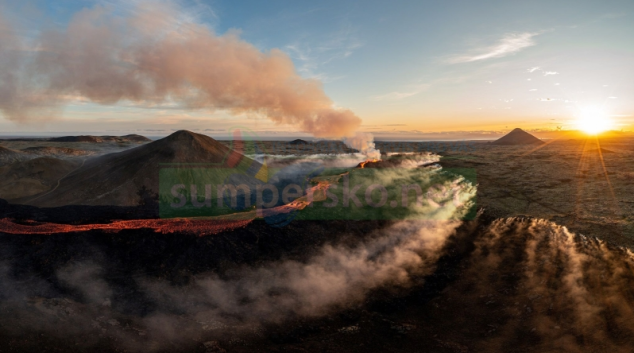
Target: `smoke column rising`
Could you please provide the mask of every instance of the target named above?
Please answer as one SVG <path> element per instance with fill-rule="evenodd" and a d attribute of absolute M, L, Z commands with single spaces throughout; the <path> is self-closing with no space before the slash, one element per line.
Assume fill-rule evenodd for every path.
<path fill-rule="evenodd" d="M 82 10 L 75 14 L 65 29 L 42 31 L 30 45 L 21 41 L 7 19 L 0 17 L 0 110 L 6 118 L 16 122 L 24 122 L 53 117 L 69 99 L 82 99 L 108 105 L 123 101 L 147 104 L 173 104 L 192 109 L 223 109 L 235 114 L 262 114 L 277 124 L 287 124 L 318 137 L 340 138 L 353 135 L 362 121 L 351 110 L 336 108 L 324 92 L 320 81 L 299 77 L 289 56 L 277 49 L 265 52 L 240 39 L 236 33 L 217 35 L 205 26 L 191 20 L 175 5 L 167 3 L 143 3 L 125 15 L 116 14 L 103 7 Z"/>

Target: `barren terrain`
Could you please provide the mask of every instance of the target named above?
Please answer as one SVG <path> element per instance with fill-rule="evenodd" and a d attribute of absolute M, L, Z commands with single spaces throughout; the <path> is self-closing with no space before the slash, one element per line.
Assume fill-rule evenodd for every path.
<path fill-rule="evenodd" d="M 579 233 L 630 247 L 634 246 L 634 228 L 632 224 L 634 185 L 634 144 L 627 139 L 598 140 L 597 139 L 553 141 L 541 146 L 498 146 L 479 142 L 473 150 L 447 151 L 441 163 L 445 168 L 474 168 L 477 172 L 478 185 L 477 204 L 495 217 L 528 216 L 550 220 Z"/>

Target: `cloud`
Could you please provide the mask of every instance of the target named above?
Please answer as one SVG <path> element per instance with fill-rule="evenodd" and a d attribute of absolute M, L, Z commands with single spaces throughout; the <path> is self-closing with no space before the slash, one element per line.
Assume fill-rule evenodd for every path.
<path fill-rule="evenodd" d="M 345 59 L 349 57 L 358 49 L 364 45 L 357 37 L 356 30 L 350 26 L 343 26 L 338 31 L 328 34 L 324 37 L 316 38 L 304 38 L 299 42 L 289 44 L 285 46 L 285 52 L 293 59 L 300 64 L 297 69 L 304 77 L 319 80 L 323 82 L 331 82 L 341 79 L 346 76 L 338 75 L 333 75 L 323 72 L 328 64 L 332 62 Z"/>
<path fill-rule="evenodd" d="M 522 33 L 513 33 L 507 34 L 496 44 L 492 46 L 478 50 L 479 54 L 471 54 L 456 56 L 448 60 L 448 62 L 453 64 L 460 63 L 464 63 L 484 60 L 503 57 L 520 51 L 525 48 L 535 45 L 535 41 L 532 39 L 539 33 L 526 32 Z"/>
<path fill-rule="evenodd" d="M 541 70 L 541 68 L 539 67 L 533 67 L 529 69 L 526 70 L 530 73 L 532 73 L 536 71 Z"/>
<path fill-rule="evenodd" d="M 544 76 L 553 75 L 557 75 L 560 73 L 553 71 L 546 71 L 545 73 L 544 71 Z"/>
<path fill-rule="evenodd" d="M 413 86 L 410 90 L 404 91 L 396 91 L 385 94 L 372 97 L 371 99 L 375 101 L 392 101 L 401 100 L 418 94 L 428 89 L 432 84 L 420 84 Z"/>

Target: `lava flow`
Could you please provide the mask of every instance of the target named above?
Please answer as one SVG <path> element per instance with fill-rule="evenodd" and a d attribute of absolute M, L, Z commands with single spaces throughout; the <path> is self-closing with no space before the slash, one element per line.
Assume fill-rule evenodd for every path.
<path fill-rule="evenodd" d="M 370 159 L 372 160 L 367 160 L 363 162 L 362 162 L 357 166 L 362 169 L 369 163 L 376 163 L 380 160 L 376 159 Z"/>
<path fill-rule="evenodd" d="M 170 233 L 188 233 L 203 236 L 217 234 L 221 232 L 246 226 L 253 219 L 233 220 L 214 220 L 178 219 L 151 219 L 137 220 L 117 221 L 107 224 L 98 224 L 76 225 L 49 223 L 29 222 L 25 224 L 16 223 L 6 218 L 0 220 L 0 233 L 19 234 L 32 234 L 49 235 L 59 233 L 63 233 L 80 232 L 94 230 L 102 230 L 108 232 L 118 232 L 123 230 L 136 229 L 152 229 L 156 232 L 165 234 Z"/>
<path fill-rule="evenodd" d="M 317 184 L 309 189 L 307 195 L 301 197 L 288 204 L 262 210 L 255 210 L 220 216 L 197 218 L 152 219 L 117 221 L 106 224 L 73 225 L 30 221 L 22 223 L 16 223 L 7 218 L 0 219 L 0 233 L 17 234 L 31 234 L 48 235 L 62 233 L 80 232 L 98 230 L 115 233 L 123 230 L 138 229 L 152 229 L 156 232 L 165 234 L 174 233 L 195 234 L 199 236 L 204 236 L 216 234 L 245 226 L 258 217 L 265 217 L 303 209 L 315 201 L 324 201 L 326 197 L 326 191 L 330 185 L 337 182 L 341 175 L 331 177 L 319 178 L 314 179 Z"/>

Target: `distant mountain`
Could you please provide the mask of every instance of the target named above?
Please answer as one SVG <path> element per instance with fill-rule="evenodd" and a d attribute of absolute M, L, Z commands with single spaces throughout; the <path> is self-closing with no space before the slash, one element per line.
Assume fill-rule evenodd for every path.
<path fill-rule="evenodd" d="M 106 155 L 87 160 L 84 166 L 80 168 L 62 180 L 59 187 L 53 191 L 41 196 L 33 202 L 27 201 L 25 203 L 41 206 L 86 205 L 107 205 L 128 206 L 137 205 L 139 201 L 138 192 L 143 188 L 148 189 L 155 193 L 159 191 L 159 171 L 162 164 L 177 164 L 185 163 L 192 164 L 191 169 L 203 164 L 220 164 L 237 158 L 243 161 L 257 163 L 243 156 L 210 137 L 187 131 L 178 131 L 167 137 L 144 145 L 121 152 Z"/>
<path fill-rule="evenodd" d="M 306 145 L 310 143 L 306 141 L 301 139 L 297 139 L 290 142 L 289 143 L 289 144 L 294 145 Z"/>
<path fill-rule="evenodd" d="M 497 140 L 491 143 L 495 145 L 518 145 L 539 144 L 543 144 L 543 141 L 519 128 L 515 128 L 514 130 Z"/>
<path fill-rule="evenodd" d="M 148 138 L 140 135 L 134 134 L 122 136 L 93 136 L 89 135 L 71 136 L 67 136 L 54 138 L 50 138 L 49 141 L 56 142 L 88 142 L 92 143 L 111 142 L 147 142 L 152 141 Z"/>

